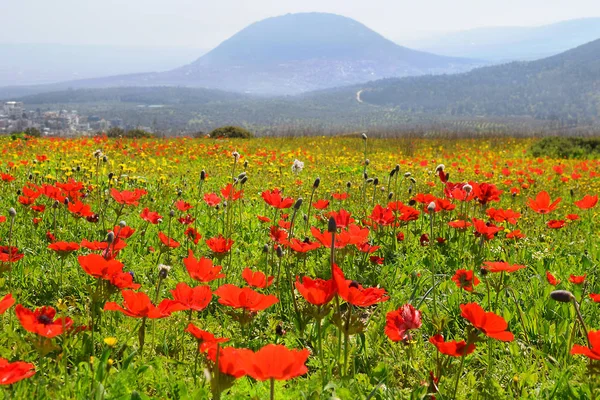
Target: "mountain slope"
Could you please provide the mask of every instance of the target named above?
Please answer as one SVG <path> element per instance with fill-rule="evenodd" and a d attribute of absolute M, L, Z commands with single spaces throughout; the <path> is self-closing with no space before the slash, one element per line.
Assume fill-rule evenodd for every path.
<path fill-rule="evenodd" d="M 451 115 L 518 116 L 526 115 L 541 119 L 565 118 L 572 119 L 590 119 L 597 120 L 600 115 L 600 39 L 555 56 L 531 62 L 515 62 L 503 65 L 480 68 L 467 73 L 449 76 L 437 76 L 382 80 L 363 85 L 360 100 L 366 103 L 396 108 L 400 110 Z"/>
<path fill-rule="evenodd" d="M 399 42 L 412 47 L 448 56 L 459 57 L 466 57 L 503 62 L 517 60 L 533 60 L 551 56 L 600 38 L 600 18 L 585 18 L 565 21 L 537 27 L 499 27 L 481 28 L 435 36 L 418 40 Z"/>
<path fill-rule="evenodd" d="M 314 13 L 302 13 L 270 18 L 252 24 L 191 64 L 165 72 L 137 74 L 73 81 L 51 86 L 40 86 L 36 88 L 0 88 L 0 97 L 18 94 L 22 95 L 73 88 L 96 88 L 122 86 L 180 86 L 209 88 L 230 91 L 272 95 L 295 94 L 314 90 L 358 83 L 381 78 L 429 74 L 461 72 L 482 64 L 472 60 L 441 56 L 413 50 L 399 46 L 354 20 L 334 14 Z"/>

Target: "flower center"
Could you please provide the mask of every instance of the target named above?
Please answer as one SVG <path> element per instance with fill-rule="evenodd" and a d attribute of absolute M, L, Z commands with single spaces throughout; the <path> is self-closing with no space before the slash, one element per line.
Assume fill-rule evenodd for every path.
<path fill-rule="evenodd" d="M 46 325 L 52 323 L 52 319 L 46 315 L 40 315 L 37 319 L 39 323 Z"/>

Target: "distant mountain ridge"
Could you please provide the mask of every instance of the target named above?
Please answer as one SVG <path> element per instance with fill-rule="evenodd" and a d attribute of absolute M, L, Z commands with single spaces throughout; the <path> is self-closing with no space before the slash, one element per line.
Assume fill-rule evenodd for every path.
<path fill-rule="evenodd" d="M 600 17 L 569 20 L 536 27 L 495 27 L 479 28 L 463 31 L 434 35 L 428 38 L 404 41 L 399 38 L 398 42 L 413 48 L 453 57 L 467 57 L 487 60 L 497 62 L 504 62 L 518 60 L 533 60 L 552 56 L 600 38 Z"/>
<path fill-rule="evenodd" d="M 299 13 L 269 18 L 250 25 L 192 63 L 166 72 L 135 74 L 67 82 L 47 88 L 39 87 L 37 92 L 70 88 L 92 88 L 118 86 L 176 86 L 199 87 L 229 91 L 271 95 L 288 95 L 389 77 L 462 72 L 483 64 L 478 61 L 452 57 L 446 57 L 409 49 L 394 43 L 356 21 L 339 15 L 322 13 Z M 5 93 L 33 94 L 29 87 L 20 92 L 0 90 L 0 98 Z"/>

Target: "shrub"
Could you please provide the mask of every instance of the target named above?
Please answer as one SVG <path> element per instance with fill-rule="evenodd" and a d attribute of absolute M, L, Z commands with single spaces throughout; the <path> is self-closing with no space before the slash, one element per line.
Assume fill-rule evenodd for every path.
<path fill-rule="evenodd" d="M 210 137 L 215 138 L 252 138 L 255 136 L 251 132 L 241 127 L 233 126 L 226 126 L 214 129 L 210 134 Z"/>
<path fill-rule="evenodd" d="M 529 149 L 529 153 L 535 157 L 545 157 L 571 159 L 572 158 L 585 158 L 596 157 L 600 155 L 600 138 L 557 137 L 547 137 L 534 143 Z"/>

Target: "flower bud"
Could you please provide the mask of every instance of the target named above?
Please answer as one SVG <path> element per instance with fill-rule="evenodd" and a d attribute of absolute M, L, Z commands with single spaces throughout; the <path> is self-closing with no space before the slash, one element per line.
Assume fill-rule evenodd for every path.
<path fill-rule="evenodd" d="M 205 170 L 202 170 L 200 174 L 200 180 L 203 181 L 206 179 L 206 174 Z"/>
<path fill-rule="evenodd" d="M 111 171 L 108 175 L 108 179 L 109 181 L 113 179 L 114 175 L 113 171 L 112 173 Z"/>
<path fill-rule="evenodd" d="M 68 205 L 70 203 L 70 199 L 67 197 L 65 197 L 64 202 L 65 205 Z"/>
<path fill-rule="evenodd" d="M 119 224 L 120 227 L 122 228 L 126 227 L 126 222 L 124 221 L 120 221 Z"/>
<path fill-rule="evenodd" d="M 374 186 L 376 186 L 380 183 L 379 182 L 378 178 L 374 178 L 373 181 Z"/>
<path fill-rule="evenodd" d="M 296 210 L 300 209 L 301 205 L 302 207 L 303 200 L 302 198 L 298 198 L 294 205 L 294 209 Z"/>
<path fill-rule="evenodd" d="M 170 210 L 169 215 L 170 217 L 174 217 L 175 213 L 174 210 Z"/>
<path fill-rule="evenodd" d="M 166 279 L 171 268 L 170 266 L 162 264 L 159 264 L 158 268 L 159 270 L 159 279 Z"/>
<path fill-rule="evenodd" d="M 334 217 L 330 217 L 328 223 L 328 231 L 329 233 L 333 233 L 336 232 L 337 228 L 337 225 Z"/>
<path fill-rule="evenodd" d="M 366 141 L 368 138 L 367 134 L 364 132 L 362 133 L 361 134 L 361 138 Z"/>
<path fill-rule="evenodd" d="M 283 256 L 283 251 L 281 246 L 278 246 L 276 250 L 276 254 L 278 258 L 282 258 Z"/>
<path fill-rule="evenodd" d="M 267 244 L 266 243 L 263 247 L 263 253 L 268 253 L 269 251 L 269 245 Z"/>
<path fill-rule="evenodd" d="M 314 182 L 313 184 L 313 188 L 316 189 L 319 187 L 321 179 L 319 178 L 321 177 L 317 177 Z"/>
<path fill-rule="evenodd" d="M 435 202 L 431 201 L 433 202 L 430 202 L 427 208 L 429 212 L 434 212 L 436 208 L 436 206 Z"/>
<path fill-rule="evenodd" d="M 352 184 L 349 180 L 346 184 L 346 186 L 349 190 L 351 188 Z"/>
<path fill-rule="evenodd" d="M 248 176 L 244 176 L 240 181 L 240 184 L 243 185 L 248 181 Z"/>
<path fill-rule="evenodd" d="M 369 184 L 373 182 L 375 180 L 372 178 L 368 178 L 366 181 L 367 184 Z"/>
<path fill-rule="evenodd" d="M 411 174 L 410 172 L 406 172 L 404 175 L 405 178 L 408 178 L 412 175 Z"/>
<path fill-rule="evenodd" d="M 243 172 L 239 174 L 237 178 L 239 179 L 237 180 L 241 180 L 242 179 L 247 175 L 246 172 Z"/>
<path fill-rule="evenodd" d="M 247 169 L 248 167 L 248 162 L 246 159 L 244 162 L 243 168 L 244 166 L 244 169 Z"/>
<path fill-rule="evenodd" d="M 556 301 L 563 302 L 567 303 L 572 301 L 574 299 L 574 295 L 569 291 L 565 290 L 556 290 L 552 292 L 551 291 L 550 296 L 551 298 Z"/>
<path fill-rule="evenodd" d="M 12 207 L 10 207 L 8 211 L 9 216 L 12 218 L 16 217 L 16 210 Z"/>
<path fill-rule="evenodd" d="M 110 231 L 110 233 L 109 231 L 106 238 L 106 242 L 109 244 L 113 243 L 115 237 L 114 232 Z"/>
<path fill-rule="evenodd" d="M 395 168 L 391 170 L 389 174 L 390 178 L 394 176 L 396 173 L 397 172 Z"/>
<path fill-rule="evenodd" d="M 466 184 L 463 186 L 463 190 L 468 194 L 471 193 L 473 188 L 472 187 L 470 184 Z"/>
<path fill-rule="evenodd" d="M 394 194 L 393 192 L 389 192 L 388 196 L 388 200 L 391 200 L 393 198 Z"/>
<path fill-rule="evenodd" d="M 365 161 L 364 161 L 366 166 L 369 166 L 370 164 L 370 160 L 369 159 L 365 159 Z"/>

